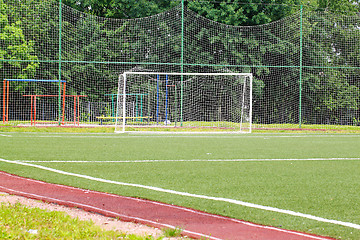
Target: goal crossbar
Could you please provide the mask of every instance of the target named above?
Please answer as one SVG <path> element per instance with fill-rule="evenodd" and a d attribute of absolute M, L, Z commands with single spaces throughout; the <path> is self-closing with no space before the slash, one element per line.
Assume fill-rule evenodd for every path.
<path fill-rule="evenodd" d="M 131 74 L 138 75 L 171 75 L 196 76 L 206 76 L 210 75 L 217 76 L 247 76 L 252 77 L 252 74 L 250 73 L 178 73 L 170 72 L 172 73 L 160 72 L 125 72 L 121 75 L 127 75 Z"/>
<path fill-rule="evenodd" d="M 253 77 L 251 73 L 192 73 L 160 72 L 146 72 L 124 72 L 119 75 L 119 80 L 117 98 L 117 104 L 115 128 L 115 132 L 121 133 L 126 132 L 126 126 L 141 127 L 153 125 L 158 128 L 175 126 L 181 130 L 184 129 L 184 123 L 197 125 L 193 122 L 207 122 L 217 123 L 218 127 L 211 127 L 207 126 L 209 130 L 214 128 L 223 129 L 227 128 L 221 126 L 226 124 L 236 126 L 239 130 L 231 132 L 251 132 L 252 124 L 252 85 Z M 212 111 L 201 109 L 202 113 L 193 112 L 193 115 L 197 115 L 197 118 L 187 117 L 187 121 L 183 120 L 183 113 L 184 109 L 183 104 L 185 98 L 188 103 L 192 95 L 196 95 L 201 98 L 202 92 L 193 91 L 197 83 L 191 85 L 192 90 L 188 90 L 183 79 L 185 76 L 197 76 L 201 78 L 211 77 L 225 77 L 218 82 L 224 82 L 232 77 L 243 77 L 249 79 L 242 82 L 241 88 L 235 88 L 230 92 L 224 93 L 230 96 L 224 96 L 218 97 L 217 101 L 226 101 L 221 98 L 232 101 L 231 105 L 235 102 L 239 106 L 218 106 L 216 110 L 212 109 Z M 143 119 L 144 104 L 149 105 L 145 116 L 153 116 L 154 121 L 141 121 L 141 123 L 135 122 L 130 123 L 129 119 Z M 187 111 L 191 111 L 191 107 L 197 108 L 197 100 L 194 96 L 192 102 L 187 105 Z M 136 81 L 130 81 L 131 76 L 137 76 L 140 78 L 147 75 L 149 84 L 145 84 L 144 78 Z M 168 81 L 171 76 L 181 76 L 181 81 L 169 84 Z M 165 108 L 165 121 L 159 117 L 159 108 Z M 214 86 L 210 95 L 215 97 L 219 95 L 217 87 Z M 179 115 L 182 117 L 174 116 L 171 122 L 169 118 L 169 110 L 171 110 L 173 115 Z M 204 103 L 199 102 L 199 105 L 203 104 L 206 108 L 216 102 Z M 229 120 L 230 115 L 238 115 L 237 120 Z M 208 88 L 213 83 L 208 80 L 204 88 Z M 195 93 L 187 93 L 186 98 L 183 95 L 185 91 L 192 91 Z M 217 117 L 214 115 L 220 115 L 223 114 L 227 117 Z M 141 95 L 141 106 L 138 105 L 139 99 Z M 132 96 L 136 96 L 136 101 L 131 99 Z M 141 90 L 135 93 L 131 89 Z M 178 131 L 169 131 L 167 128 L 166 132 L 180 132 Z M 235 94 L 238 98 L 231 96 Z M 225 114 L 221 111 L 228 111 Z M 246 124 L 243 123 L 246 117 Z M 204 93 L 208 96 L 209 92 Z M 152 107 L 153 112 L 149 111 Z M 164 75 L 166 80 L 162 79 Z M 133 112 L 130 113 L 131 107 Z M 176 124 L 181 121 L 180 125 Z M 197 132 L 192 130 L 191 133 Z M 180 100 L 178 95 L 181 95 Z M 246 131 L 242 130 L 246 128 Z"/>

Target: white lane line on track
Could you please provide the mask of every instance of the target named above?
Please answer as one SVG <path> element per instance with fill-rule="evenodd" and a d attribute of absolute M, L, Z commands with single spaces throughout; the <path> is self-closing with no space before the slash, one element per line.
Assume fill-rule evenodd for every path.
<path fill-rule="evenodd" d="M 334 224 L 356 229 L 360 229 L 360 225 L 348 222 L 341 221 L 319 217 L 290 210 L 286 210 L 273 207 L 265 206 L 260 205 L 241 201 L 232 199 L 215 197 L 208 196 L 189 193 L 185 192 L 181 192 L 173 190 L 150 186 L 120 182 L 98 178 L 85 175 L 67 172 L 64 171 L 28 163 L 14 161 L 2 159 L 0 157 L 0 161 L 8 163 L 32 167 L 56 173 L 64 175 L 76 177 L 94 181 L 125 186 L 140 188 L 154 191 L 189 197 L 210 200 L 230 203 L 247 207 L 269 211 L 300 217 L 317 221 L 321 222 Z"/>
<path fill-rule="evenodd" d="M 150 203 L 156 205 L 158 205 L 169 208 L 178 209 L 196 214 L 205 216 L 224 220 L 231 221 L 242 224 L 252 227 L 288 233 L 295 235 L 307 237 L 311 239 L 320 240 L 327 240 L 329 239 L 319 236 L 311 235 L 304 233 L 289 230 L 268 226 L 261 225 L 232 218 L 207 213 L 179 206 L 158 202 L 141 199 L 137 198 L 135 199 L 131 197 L 121 196 L 113 194 L 95 191 L 89 190 L 85 190 L 69 186 L 64 185 L 54 184 L 58 187 L 71 189 L 72 190 L 80 190 L 86 192 L 90 192 L 102 195 L 114 197 L 122 199 L 133 200 L 139 202 L 144 202 L 148 204 Z M 198 234 L 200 236 L 204 236 L 208 239 L 217 239 L 219 238 L 212 237 L 198 233 L 186 230 L 186 232 L 194 234 Z M 25 178 L 28 181 L 44 184 L 44 182 L 37 180 Z M 24 178 L 6 173 L 3 174 L 18 178 L 23 179 Z M 124 216 L 129 218 L 133 217 L 125 216 L 126 215 L 117 214 L 120 216 Z M 164 224 L 164 226 L 169 227 L 175 227 L 173 226 Z M 138 220 L 142 218 L 133 218 L 133 219 Z M 5 187 L 0 186 L 1 189 Z M 20 194 L 22 192 L 17 191 Z M 55 199 L 53 198 L 47 198 L 50 199 Z M 82 206 L 87 206 L 86 204 Z M 11 191 L 15 191 L 17 190 L 13 190 Z M 155 223 L 159 224 L 158 222 Z M 11 190 L 7 188 L 6 189 Z M 38 196 L 40 195 L 35 195 Z M 46 198 L 48 197 L 43 197 Z M 64 200 L 59 200 L 62 201 Z M 66 202 L 69 203 L 71 202 Z"/>
<path fill-rule="evenodd" d="M 96 161 L 74 160 L 17 160 L 17 162 L 32 163 L 145 163 L 178 162 L 258 162 L 265 161 L 263 162 L 280 161 L 336 161 L 347 160 L 356 161 L 360 160 L 360 158 L 309 158 L 301 159 L 291 158 L 287 159 L 275 158 L 273 159 L 202 159 L 191 159 L 185 160 L 187 159 L 173 160 L 128 160 Z"/>
<path fill-rule="evenodd" d="M 12 193 L 17 194 L 28 196 L 31 196 L 32 198 L 39 199 L 48 200 L 66 205 L 74 205 L 81 208 L 91 209 L 95 212 L 100 212 L 109 214 L 114 217 L 125 218 L 137 221 L 138 222 L 150 224 L 154 226 L 159 225 L 163 227 L 169 228 L 176 229 L 176 226 L 168 225 L 170 224 L 165 224 L 137 217 L 133 217 L 106 210 L 96 207 L 76 202 L 63 200 L 45 196 L 23 192 L 0 186 L 0 189 L 5 189 L 10 192 L 14 192 Z M 183 232 L 195 235 L 201 237 L 205 237 L 206 239 L 217 240 L 221 240 L 221 239 L 213 237 L 207 235 L 186 230 L 182 230 Z"/>

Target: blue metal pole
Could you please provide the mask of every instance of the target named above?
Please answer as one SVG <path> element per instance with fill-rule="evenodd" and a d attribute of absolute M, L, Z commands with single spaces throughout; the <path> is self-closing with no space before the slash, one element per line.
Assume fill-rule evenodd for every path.
<path fill-rule="evenodd" d="M 168 108 L 167 110 L 168 104 L 168 75 L 166 75 L 166 98 L 165 113 L 165 125 L 167 125 L 168 115 L 168 110 L 167 112 Z"/>
<path fill-rule="evenodd" d="M 158 74 L 157 76 L 157 98 L 156 113 L 156 120 L 158 124 L 159 118 L 159 80 L 160 76 Z"/>

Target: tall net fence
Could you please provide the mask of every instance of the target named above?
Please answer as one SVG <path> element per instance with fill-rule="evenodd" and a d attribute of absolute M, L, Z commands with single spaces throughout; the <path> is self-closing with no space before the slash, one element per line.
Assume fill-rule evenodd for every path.
<path fill-rule="evenodd" d="M 80 12 L 54 0 L 45 1 L 35 0 L 0 0 L 0 48 L 1 110 L 2 124 L 16 125 L 20 124 L 47 123 L 85 125 L 114 124 L 116 112 L 116 98 L 119 76 L 124 72 L 139 71 L 193 73 L 253 73 L 253 104 L 252 115 L 253 127 L 262 129 L 273 128 L 307 128 L 326 129 L 344 126 L 358 128 L 360 123 L 360 17 L 336 15 L 324 12 L 314 12 L 298 7 L 292 15 L 265 25 L 238 27 L 219 23 L 208 19 L 181 4 L 165 12 L 149 17 L 123 20 L 102 18 Z M 136 97 L 127 108 L 136 114 Z M 196 96 L 197 87 L 191 86 L 192 95 Z M 110 117 L 106 121 L 100 117 Z"/>

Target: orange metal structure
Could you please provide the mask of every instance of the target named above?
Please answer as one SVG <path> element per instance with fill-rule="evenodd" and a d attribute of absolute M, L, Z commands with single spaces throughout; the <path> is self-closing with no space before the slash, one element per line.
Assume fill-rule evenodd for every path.
<path fill-rule="evenodd" d="M 9 119 L 9 91 L 10 87 L 9 82 L 11 81 L 15 81 L 36 82 L 59 82 L 59 80 L 46 80 L 26 79 L 4 79 L 3 82 L 3 112 L 2 116 L 3 124 L 8 123 Z M 31 124 L 35 124 L 36 120 L 36 97 L 44 96 L 59 97 L 59 95 L 22 95 L 25 96 L 32 96 L 31 99 Z M 61 96 L 63 100 L 62 103 L 63 114 L 62 119 L 62 123 L 64 123 L 65 105 L 65 100 L 66 94 L 65 96 L 66 88 L 66 82 L 64 81 L 60 81 L 60 93 L 62 90 L 62 94 Z M 76 96 L 83 97 L 84 95 L 70 95 L 72 96 Z"/>
<path fill-rule="evenodd" d="M 73 97 L 74 99 L 74 115 L 73 122 L 75 125 L 79 125 L 79 120 L 80 122 L 79 115 L 80 115 L 79 110 L 80 105 L 79 104 L 79 98 L 82 97 L 87 97 L 87 95 L 62 95 L 63 99 L 63 109 L 62 124 L 65 124 L 65 117 L 64 119 L 65 111 L 65 98 L 68 97 Z M 59 95 L 22 95 L 26 97 L 31 97 L 31 114 L 30 112 L 31 125 L 35 125 L 36 123 L 36 98 L 39 97 L 59 97 Z"/>

